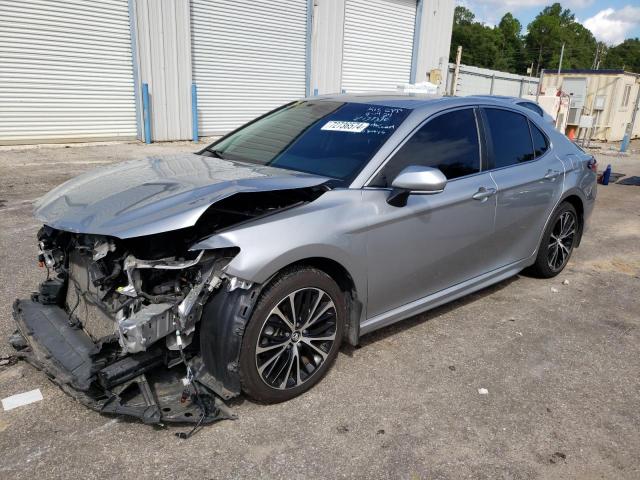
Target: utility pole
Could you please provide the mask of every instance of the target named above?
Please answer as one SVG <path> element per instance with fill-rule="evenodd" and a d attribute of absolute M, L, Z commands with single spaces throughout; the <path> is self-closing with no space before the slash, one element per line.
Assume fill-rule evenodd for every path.
<path fill-rule="evenodd" d="M 560 75 L 561 71 L 565 46 L 565 43 L 563 43 L 561 49 L 559 62 L 558 71 L 558 76 Z"/>
<path fill-rule="evenodd" d="M 595 70 L 599 70 L 599 69 L 603 56 L 606 56 L 606 47 L 604 43 L 600 44 L 598 44 L 599 48 L 597 52 L 597 60 L 595 66 Z"/>
<path fill-rule="evenodd" d="M 536 93 L 536 103 L 538 102 L 542 87 L 545 70 L 543 68 L 542 70 L 539 79 L 538 87 Z"/>
<path fill-rule="evenodd" d="M 596 69 L 596 66 L 598 63 L 599 50 L 600 46 L 598 42 L 596 45 L 596 50 L 594 60 L 592 64 L 592 70 Z"/>
<path fill-rule="evenodd" d="M 452 80 L 450 95 L 454 96 L 456 92 L 457 83 L 459 75 L 460 63 L 461 62 L 462 46 L 458 46 L 457 49 L 456 60 L 453 79 Z"/>
<path fill-rule="evenodd" d="M 533 62 L 532 60 L 531 65 L 528 69 L 527 74 L 528 72 L 527 89 L 526 94 L 529 95 L 530 93 L 530 85 L 533 73 L 534 60 Z"/>

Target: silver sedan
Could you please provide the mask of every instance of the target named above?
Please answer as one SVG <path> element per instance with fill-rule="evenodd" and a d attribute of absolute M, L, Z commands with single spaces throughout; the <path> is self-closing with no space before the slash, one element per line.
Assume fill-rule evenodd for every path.
<path fill-rule="evenodd" d="M 150 423 L 165 421 L 211 421 L 231 415 L 221 402 L 243 392 L 257 400 L 270 403 L 287 400 L 313 387 L 330 368 L 343 341 L 355 345 L 363 335 L 501 281 L 525 269 L 542 278 L 554 277 L 564 268 L 581 239 L 596 197 L 596 165 L 594 159 L 561 135 L 536 112 L 500 98 L 449 98 L 403 95 L 365 94 L 317 97 L 287 104 L 236 130 L 197 153 L 127 162 L 96 170 L 65 183 L 39 200 L 34 214 L 44 225 L 39 235 L 40 260 L 50 274 L 30 300 L 17 300 L 13 312 L 21 332 L 12 339 L 15 347 L 83 403 L 102 412 L 128 414 Z"/>

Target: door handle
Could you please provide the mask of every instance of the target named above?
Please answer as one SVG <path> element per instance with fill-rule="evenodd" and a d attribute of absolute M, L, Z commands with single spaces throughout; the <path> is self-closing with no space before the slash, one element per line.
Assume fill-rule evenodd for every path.
<path fill-rule="evenodd" d="M 481 201 L 484 201 L 490 197 L 496 194 L 497 190 L 494 188 L 480 187 L 478 191 L 472 196 L 473 199 Z"/>
<path fill-rule="evenodd" d="M 561 172 L 556 170 L 549 169 L 543 178 L 546 179 L 554 179 L 559 176 Z"/>

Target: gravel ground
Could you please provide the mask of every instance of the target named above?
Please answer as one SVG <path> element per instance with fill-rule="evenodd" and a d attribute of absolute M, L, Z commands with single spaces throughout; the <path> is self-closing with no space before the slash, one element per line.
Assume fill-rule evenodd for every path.
<path fill-rule="evenodd" d="M 361 349 L 344 348 L 326 379 L 310 392 L 282 405 L 262 406 L 241 398 L 232 405 L 240 419 L 211 425 L 186 442 L 173 436 L 184 427 L 154 428 L 120 418 L 104 417 L 79 405 L 28 364 L 0 366 L 0 398 L 37 388 L 43 392 L 44 400 L 0 414 L 0 478 L 233 478 L 376 478 L 475 479 L 640 478 L 640 187 L 613 185 L 599 188 L 597 205 L 588 231 L 564 273 L 551 281 L 518 276 L 456 302 L 364 337 Z M 0 150 L 0 335 L 4 338 L 14 330 L 10 310 L 14 298 L 27 296 L 43 275 L 35 264 L 37 223 L 31 216 L 31 202 L 55 185 L 96 165 L 151 155 L 195 150 L 192 143 L 152 144 L 120 144 Z M 617 158 L 597 153 L 601 168 L 611 163 L 615 171 L 640 176 L 640 154 Z M 0 355 L 10 355 L 11 349 L 2 340 Z"/>

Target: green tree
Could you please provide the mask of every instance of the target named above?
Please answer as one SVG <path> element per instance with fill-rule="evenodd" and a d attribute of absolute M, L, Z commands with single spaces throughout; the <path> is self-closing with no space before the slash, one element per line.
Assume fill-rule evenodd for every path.
<path fill-rule="evenodd" d="M 454 62 L 458 45 L 463 47 L 462 63 L 469 65 L 506 71 L 514 71 L 515 65 L 509 61 L 513 57 L 509 54 L 505 56 L 503 50 L 508 47 L 517 50 L 517 43 L 519 39 L 520 23 L 509 14 L 511 18 L 506 19 L 504 25 L 504 34 L 500 27 L 492 28 L 475 21 L 474 13 L 464 7 L 458 5 L 455 9 L 450 56 L 450 61 Z"/>
<path fill-rule="evenodd" d="M 475 16 L 470 10 L 462 6 L 456 6 L 454 12 L 454 25 L 468 25 L 474 22 Z"/>
<path fill-rule="evenodd" d="M 521 34 L 522 25 L 511 13 L 506 13 L 502 18 L 497 27 L 501 35 L 502 39 L 501 48 L 502 52 L 501 57 L 501 62 L 504 66 L 503 70 L 514 73 L 518 73 L 526 71 L 526 64 L 523 40 Z"/>
<path fill-rule="evenodd" d="M 563 9 L 559 2 L 544 8 L 528 26 L 528 32 L 525 38 L 525 48 L 527 56 L 535 63 L 536 75 L 543 68 L 557 68 L 562 44 L 565 43 L 565 49 L 563 63 L 563 68 L 591 68 L 596 50 L 596 40 L 592 33 L 582 25 L 575 21 L 575 15 L 568 9 Z"/>
<path fill-rule="evenodd" d="M 604 56 L 601 65 L 602 68 L 617 69 L 622 69 L 636 73 L 640 73 L 640 38 L 634 38 L 632 39 L 627 39 L 622 43 L 616 46 L 609 48 Z"/>

